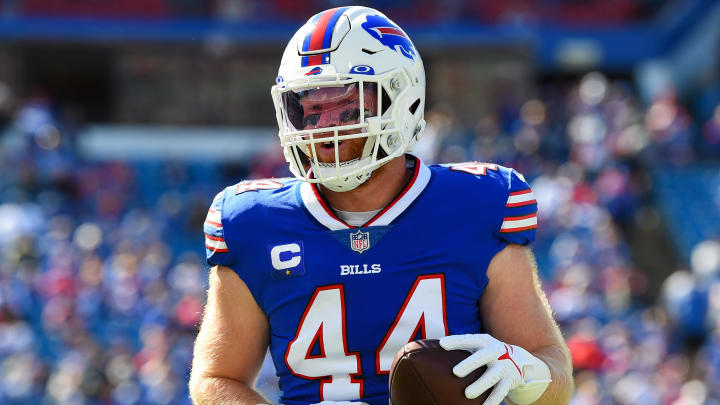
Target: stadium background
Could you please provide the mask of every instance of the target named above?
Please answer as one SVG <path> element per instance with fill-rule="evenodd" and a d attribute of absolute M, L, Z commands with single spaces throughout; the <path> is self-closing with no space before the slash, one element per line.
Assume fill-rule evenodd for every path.
<path fill-rule="evenodd" d="M 348 3 L 340 0 L 123 0 L 0 0 L 0 404 L 189 404 L 187 385 L 192 346 L 208 282 L 201 225 L 214 193 L 243 179 L 284 176 L 288 173 L 275 136 L 273 107 L 269 95 L 283 48 L 293 32 L 316 11 Z M 356 1 L 380 9 L 406 29 L 424 57 L 428 80 L 428 129 L 416 152 L 427 162 L 490 161 L 514 167 L 526 175 L 538 198 L 540 212 L 538 242 L 534 245 L 546 291 L 572 352 L 576 382 L 573 405 L 607 404 L 680 405 L 720 404 L 720 25 L 720 2 L 709 0 L 478 0 Z M 263 389 L 270 393 L 274 380 L 263 374 Z"/>

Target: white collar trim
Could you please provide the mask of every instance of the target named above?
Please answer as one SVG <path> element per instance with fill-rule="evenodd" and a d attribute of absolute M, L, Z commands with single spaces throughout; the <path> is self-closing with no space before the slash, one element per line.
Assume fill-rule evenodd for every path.
<path fill-rule="evenodd" d="M 396 199 L 383 209 L 375 217 L 362 226 L 383 226 L 388 225 L 405 211 L 419 196 L 424 190 L 430 181 L 431 175 L 430 169 L 424 165 L 420 158 L 413 156 L 416 160 L 416 170 L 414 176 L 409 185 Z M 325 203 L 316 193 L 312 184 L 303 181 L 300 186 L 300 195 L 303 203 L 313 217 L 323 225 L 331 230 L 339 230 L 356 228 L 346 223 L 339 218 L 327 207 Z"/>

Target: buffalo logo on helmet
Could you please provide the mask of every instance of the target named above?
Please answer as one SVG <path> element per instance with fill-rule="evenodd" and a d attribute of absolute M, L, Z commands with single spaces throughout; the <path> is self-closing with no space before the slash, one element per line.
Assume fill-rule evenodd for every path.
<path fill-rule="evenodd" d="M 397 52 L 398 50 L 407 58 L 414 60 L 416 55 L 414 47 L 409 39 L 401 29 L 384 16 L 378 15 L 368 15 L 366 22 L 360 24 L 368 33 L 379 41 L 384 45 Z"/>
<path fill-rule="evenodd" d="M 316 75 L 320 74 L 322 72 L 322 68 L 320 67 L 315 67 L 305 73 L 305 76 Z"/>

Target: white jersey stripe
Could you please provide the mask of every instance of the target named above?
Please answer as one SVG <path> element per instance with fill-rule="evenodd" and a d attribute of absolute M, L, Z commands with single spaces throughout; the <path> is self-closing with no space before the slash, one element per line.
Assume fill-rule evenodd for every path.
<path fill-rule="evenodd" d="M 217 252 L 227 252 L 228 250 L 227 245 L 223 238 L 215 237 L 206 234 L 205 239 L 206 247 L 211 250 Z"/>
<path fill-rule="evenodd" d="M 372 225 L 381 226 L 388 225 L 408 208 L 417 198 L 422 192 L 430 181 L 431 175 L 430 169 L 422 163 L 422 161 L 418 158 L 417 164 L 420 165 L 419 171 L 414 183 L 407 192 L 386 211 L 372 223 Z"/>
<path fill-rule="evenodd" d="M 429 183 L 431 176 L 431 170 L 418 158 L 417 164 L 420 165 L 417 177 L 412 185 L 406 190 L 405 194 L 370 224 L 369 226 L 381 226 L 390 224 L 396 218 L 406 210 L 419 196 Z M 348 225 L 333 216 L 325 209 L 313 190 L 311 184 L 303 181 L 300 186 L 300 192 L 301 198 L 305 206 L 312 216 L 319 222 L 331 230 L 339 230 L 348 229 Z"/>
<path fill-rule="evenodd" d="M 220 212 L 216 210 L 211 208 L 208 213 L 207 216 L 206 220 L 212 223 L 221 224 L 221 214 Z"/>
<path fill-rule="evenodd" d="M 518 231 L 524 229 L 528 229 L 529 227 L 533 227 L 537 225 L 537 217 L 534 213 L 531 217 L 516 217 L 520 219 L 512 219 L 515 217 L 506 217 L 506 218 L 501 227 L 501 231 Z"/>
<path fill-rule="evenodd" d="M 514 194 L 516 195 L 511 194 L 508 198 L 506 206 L 509 207 L 524 205 L 528 205 L 536 202 L 534 195 L 529 189 L 528 192 L 520 194 Z"/>
<path fill-rule="evenodd" d="M 308 210 L 315 219 L 331 230 L 337 230 L 348 229 L 348 227 L 342 222 L 333 217 L 325 210 L 315 194 L 310 183 L 304 182 L 300 185 L 300 194 L 303 202 Z"/>

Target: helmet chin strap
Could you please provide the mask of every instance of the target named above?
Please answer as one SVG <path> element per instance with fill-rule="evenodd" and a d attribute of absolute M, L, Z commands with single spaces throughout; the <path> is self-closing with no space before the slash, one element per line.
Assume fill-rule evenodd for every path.
<path fill-rule="evenodd" d="M 352 190 L 358 187 L 370 178 L 373 169 L 365 171 L 349 176 L 343 176 L 344 173 L 349 173 L 361 167 L 370 165 L 373 159 L 372 155 L 374 150 L 375 142 L 377 142 L 376 137 L 368 137 L 365 143 L 361 157 L 348 161 L 340 163 L 339 174 L 337 178 L 330 180 L 321 182 L 322 185 L 335 192 L 344 192 Z M 311 165 L 313 170 L 318 174 L 317 178 L 330 177 L 336 177 L 336 172 L 335 163 L 325 163 L 319 162 L 315 165 L 314 161 Z"/>
<path fill-rule="evenodd" d="M 372 171 L 370 170 L 349 176 L 343 176 L 344 173 L 348 173 L 369 164 L 371 157 L 369 156 L 364 158 L 357 158 L 346 162 L 342 162 L 339 170 L 340 174 L 337 178 L 321 182 L 322 185 L 335 192 L 346 192 L 354 189 L 369 179 Z M 317 173 L 316 178 L 333 177 L 337 174 L 336 170 L 335 163 L 324 163 L 320 162 L 317 164 L 311 162 L 312 170 Z"/>

